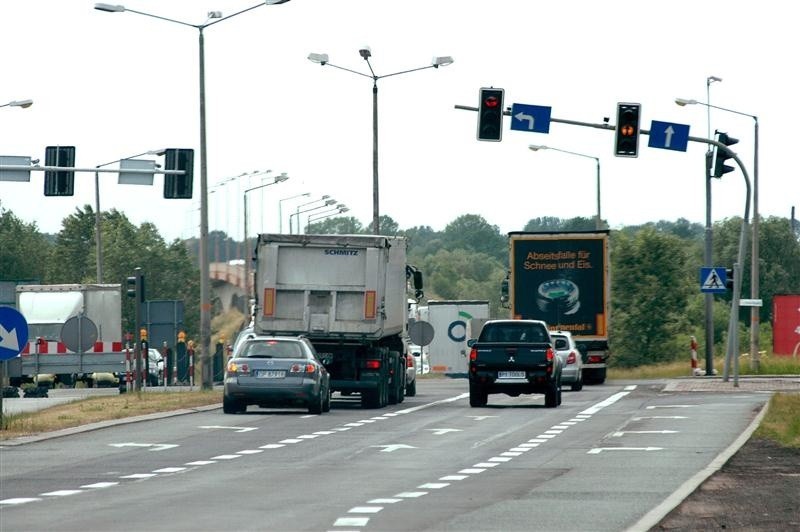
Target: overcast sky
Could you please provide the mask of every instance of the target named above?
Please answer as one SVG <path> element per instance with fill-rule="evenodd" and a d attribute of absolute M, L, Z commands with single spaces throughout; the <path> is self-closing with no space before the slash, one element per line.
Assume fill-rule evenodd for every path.
<path fill-rule="evenodd" d="M 657 2 L 473 0 L 294 0 L 283 5 L 259 7 L 205 29 L 205 52 L 210 230 L 223 230 L 240 240 L 243 229 L 243 190 L 260 184 L 262 176 L 229 179 L 253 171 L 287 172 L 290 180 L 249 193 L 249 232 L 288 230 L 288 212 L 307 199 L 285 199 L 308 191 L 312 200 L 326 194 L 345 205 L 366 226 L 372 219 L 373 143 L 372 79 L 306 60 L 309 52 L 328 53 L 331 64 L 370 74 L 358 50 L 368 44 L 375 73 L 382 76 L 429 65 L 433 56 L 453 56 L 453 65 L 378 79 L 380 210 L 406 228 L 425 224 L 439 231 L 460 214 L 479 214 L 503 232 L 519 230 L 534 216 L 593 217 L 596 210 L 595 161 L 554 151 L 530 152 L 529 144 L 545 145 L 600 158 L 602 215 L 613 228 L 659 220 L 705 222 L 704 144 L 691 142 L 686 152 L 649 148 L 647 136 L 641 138 L 638 159 L 613 157 L 613 131 L 553 122 L 549 134 L 512 131 L 506 116 L 502 143 L 476 141 L 477 114 L 453 106 L 477 106 L 480 86 L 504 87 L 506 107 L 516 103 L 552 107 L 552 117 L 588 123 L 616 122 L 616 102 L 641 102 L 644 130 L 655 120 L 690 125 L 690 136 L 706 138 L 710 122 L 706 106 L 676 106 L 675 97 L 706 101 L 709 90 L 711 104 L 759 117 L 759 210 L 762 216 L 789 217 L 792 206 L 800 206 L 800 185 L 793 146 L 798 122 L 796 54 L 800 37 L 789 3 L 740 1 L 689 1 Z M 163 176 L 156 176 L 154 187 L 117 184 L 116 174 L 101 174 L 100 209 L 119 208 L 135 223 L 154 222 L 167 240 L 199 235 L 199 135 L 198 29 L 127 12 L 106 13 L 84 0 L 5 0 L 0 18 L 0 103 L 33 98 L 32 108 L 0 108 L 0 154 L 43 159 L 46 145 L 77 146 L 77 167 L 89 168 L 156 148 L 195 148 L 195 194 L 192 200 L 163 200 Z M 33 172 L 30 183 L 0 182 L 0 205 L 46 232 L 59 232 L 63 218 L 94 201 L 94 173 L 77 173 L 74 197 L 43 197 L 43 172 Z M 256 4 L 255 0 L 125 0 L 126 8 L 202 25 L 209 11 L 231 14 Z M 753 179 L 754 119 L 712 109 L 710 125 L 741 140 L 734 148 Z M 745 214 L 745 179 L 739 170 L 713 182 L 713 220 Z M 723 79 L 707 86 L 709 75 Z"/>

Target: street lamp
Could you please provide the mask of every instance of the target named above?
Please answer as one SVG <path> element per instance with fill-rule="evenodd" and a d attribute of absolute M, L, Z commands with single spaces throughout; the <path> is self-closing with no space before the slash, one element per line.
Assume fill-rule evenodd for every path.
<path fill-rule="evenodd" d="M 199 101 L 200 123 L 200 216 L 199 257 L 200 275 L 200 340 L 202 363 L 202 388 L 211 389 L 213 385 L 210 346 L 211 307 L 210 298 L 210 267 L 208 259 L 208 197 L 207 174 L 206 125 L 204 38 L 203 29 L 264 5 L 275 5 L 285 3 L 290 0 L 267 0 L 224 17 L 217 11 L 208 12 L 208 21 L 202 24 L 194 24 L 131 9 L 122 6 L 96 2 L 95 9 L 106 12 L 129 12 L 198 29 L 199 63 Z"/>
<path fill-rule="evenodd" d="M 529 149 L 533 151 L 546 150 L 550 150 L 591 159 L 594 159 L 596 163 L 596 211 L 595 226 L 598 230 L 603 229 L 603 225 L 601 217 L 600 167 L 600 161 L 598 157 L 547 146 L 541 145 L 529 145 Z"/>
<path fill-rule="evenodd" d="M 754 152 L 753 175 L 753 209 L 751 255 L 751 299 L 759 299 L 760 284 L 759 237 L 758 185 L 759 124 L 757 116 L 695 100 L 676 98 L 675 102 L 680 106 L 693 105 L 702 105 L 710 109 L 712 108 L 752 118 L 754 122 Z M 758 371 L 760 364 L 759 346 L 760 342 L 760 307 L 751 306 L 751 322 L 750 353 L 751 369 Z"/>
<path fill-rule="evenodd" d="M 103 263 L 101 221 L 100 200 L 99 172 L 95 172 L 95 229 L 96 251 L 96 276 L 98 285 L 103 282 Z M 127 160 L 134 159 L 146 155 L 154 155 L 159 156 L 164 155 L 167 149 L 156 149 L 102 164 L 96 166 L 97 169 Z"/>
<path fill-rule="evenodd" d="M 336 208 L 325 211 L 322 211 L 318 213 L 310 214 L 308 217 L 306 227 L 306 233 L 308 233 L 311 224 L 319 221 L 320 220 L 339 215 L 349 211 L 349 208 L 342 204 L 338 204 Z"/>
<path fill-rule="evenodd" d="M 278 203 L 279 207 L 279 233 L 282 234 L 282 203 L 285 201 L 302 197 L 309 197 L 311 192 L 304 192 L 306 193 L 299 194 L 292 196 L 280 199 Z M 291 235 L 291 228 L 290 233 Z"/>
<path fill-rule="evenodd" d="M 244 234 L 243 238 L 245 249 L 244 259 L 245 263 L 245 291 L 249 299 L 251 296 L 251 283 L 249 270 L 250 256 L 248 242 L 247 243 L 248 236 L 247 225 L 248 221 L 247 208 L 248 204 L 247 199 L 247 193 L 259 189 L 285 181 L 290 177 L 284 173 L 282 173 L 275 177 L 273 181 L 265 183 L 246 189 L 243 194 L 243 199 L 244 207 L 243 211 L 244 215 Z"/>
<path fill-rule="evenodd" d="M 0 104 L 0 107 L 5 107 L 9 106 L 13 107 L 28 108 L 33 104 L 33 100 L 27 99 L 26 100 L 14 101 L 9 102 L 4 104 Z"/>
<path fill-rule="evenodd" d="M 301 228 L 302 228 L 300 215 L 309 212 L 324 208 L 328 206 L 337 204 L 337 201 L 334 199 L 327 199 L 320 205 L 303 210 L 298 210 L 295 214 L 297 217 L 297 224 L 298 234 L 301 234 Z"/>
<path fill-rule="evenodd" d="M 300 235 L 300 208 L 317 203 L 323 201 L 329 200 L 330 196 L 328 195 L 323 195 L 321 198 L 304 203 L 297 206 L 295 213 L 289 215 L 289 222 L 290 234 L 293 234 L 293 230 L 292 217 L 297 216 L 297 231 Z M 332 200 L 331 204 L 335 204 L 336 200 Z"/>
<path fill-rule="evenodd" d="M 328 54 L 310 53 L 308 59 L 323 66 L 328 65 L 332 67 L 372 79 L 373 83 L 373 199 L 373 234 L 380 234 L 379 221 L 379 194 L 378 161 L 378 95 L 377 80 L 383 78 L 407 73 L 430 68 L 436 68 L 454 63 L 452 57 L 448 56 L 434 57 L 430 65 L 379 76 L 375 74 L 370 62 L 371 52 L 370 47 L 362 47 L 359 51 L 360 56 L 367 62 L 371 75 L 335 65 L 329 62 Z"/>

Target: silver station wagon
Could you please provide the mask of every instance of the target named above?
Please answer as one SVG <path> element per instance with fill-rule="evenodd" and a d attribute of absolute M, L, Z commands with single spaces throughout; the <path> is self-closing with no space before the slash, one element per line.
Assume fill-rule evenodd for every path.
<path fill-rule="evenodd" d="M 226 414 L 244 413 L 249 405 L 257 405 L 262 408 L 279 407 L 302 407 L 312 414 L 320 414 L 330 410 L 331 395 L 329 374 L 319 359 L 313 346 L 305 337 L 256 336 L 243 341 L 227 364 L 224 381 L 223 410 Z"/>

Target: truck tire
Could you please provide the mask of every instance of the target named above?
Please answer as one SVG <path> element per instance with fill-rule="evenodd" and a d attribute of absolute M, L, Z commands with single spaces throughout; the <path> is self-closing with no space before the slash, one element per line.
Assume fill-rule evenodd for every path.
<path fill-rule="evenodd" d="M 403 379 L 405 368 L 401 373 L 400 362 L 401 358 L 399 353 L 395 351 L 389 351 L 389 362 L 393 376 L 391 384 L 389 385 L 388 404 L 397 404 L 401 403 L 404 397 L 404 379 Z"/>
<path fill-rule="evenodd" d="M 382 383 L 375 389 L 361 391 L 361 404 L 362 408 L 374 409 L 383 407 L 386 403 L 386 385 Z"/>
<path fill-rule="evenodd" d="M 556 384 L 552 384 L 545 393 L 545 406 L 548 408 L 556 408 L 559 404 L 559 388 Z"/>
<path fill-rule="evenodd" d="M 470 383 L 469 393 L 470 395 L 469 399 L 471 407 L 485 407 L 488 402 L 488 394 L 485 389 L 478 385 L 473 383 Z"/>

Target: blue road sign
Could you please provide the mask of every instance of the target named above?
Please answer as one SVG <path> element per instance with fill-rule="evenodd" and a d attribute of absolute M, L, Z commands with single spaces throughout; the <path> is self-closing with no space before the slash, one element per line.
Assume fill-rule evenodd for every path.
<path fill-rule="evenodd" d="M 511 130 L 524 131 L 542 133 L 549 133 L 549 129 L 551 116 L 551 107 L 539 106 L 513 103 L 511 113 Z"/>
<path fill-rule="evenodd" d="M 687 151 L 689 132 L 689 125 L 664 122 L 653 120 L 651 123 L 648 146 L 651 147 L 679 151 Z"/>
<path fill-rule="evenodd" d="M 722 267 L 702 267 L 700 270 L 700 282 L 701 292 L 719 293 L 723 293 L 727 291 L 726 283 L 727 281 L 727 276 L 726 269 Z"/>
<path fill-rule="evenodd" d="M 28 341 L 28 326 L 26 320 L 16 309 L 9 307 L 0 307 L 0 360 L 8 360 L 17 356 L 24 348 Z"/>

